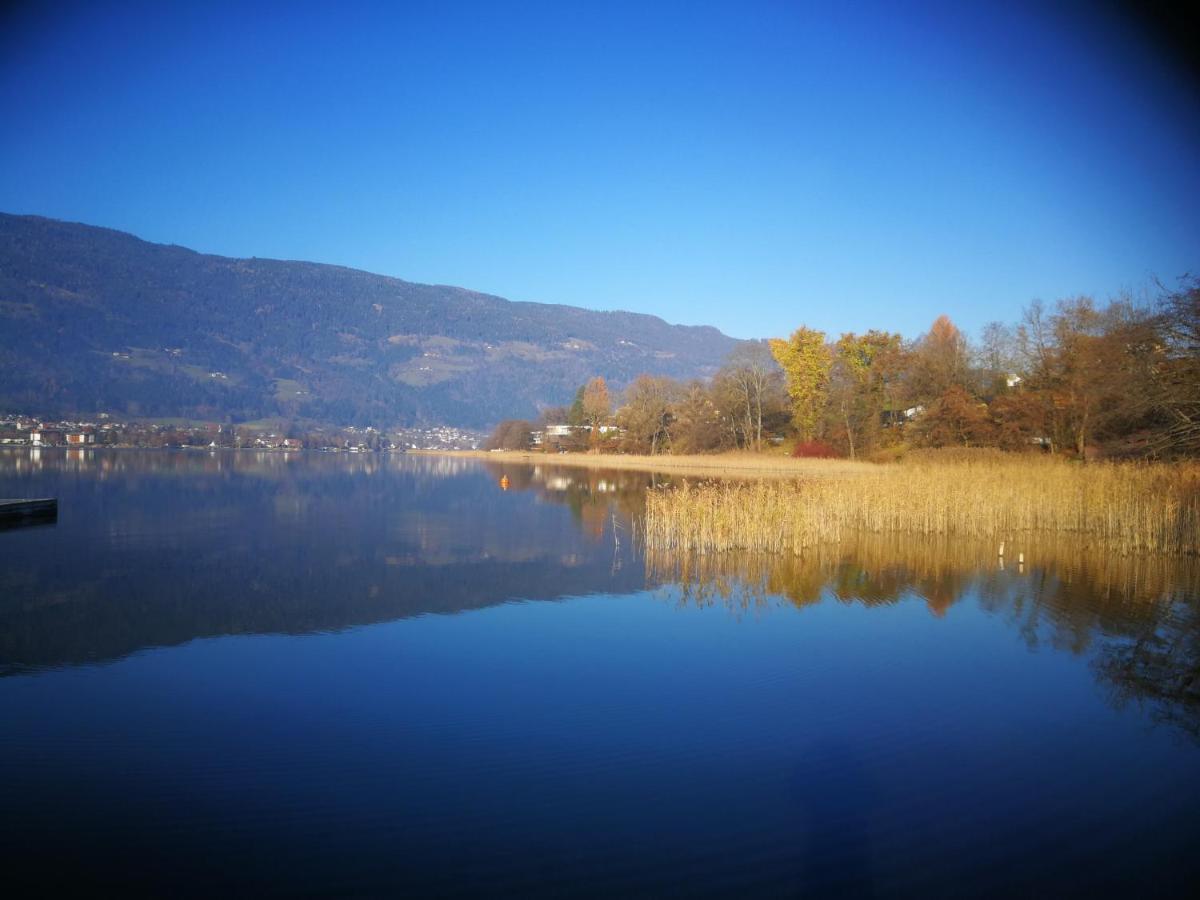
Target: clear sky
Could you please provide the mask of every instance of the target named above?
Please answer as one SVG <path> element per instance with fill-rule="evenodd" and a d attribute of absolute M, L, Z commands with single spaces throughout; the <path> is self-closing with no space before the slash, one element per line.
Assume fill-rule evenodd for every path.
<path fill-rule="evenodd" d="M 990 319 L 1016 320 L 1024 303 L 1088 293 L 1100 298 L 1200 269 L 1200 98 L 1193 75 L 1136 21 L 1089 3 L 572 3 L 234 4 L 106 3 L 8 5 L 0 24 L 0 210 L 88 222 L 207 252 L 333 262 L 418 281 L 459 285 L 516 299 L 648 312 L 677 323 L 712 324 L 738 337 L 782 336 L 801 323 L 835 332 L 880 327 L 915 336 L 943 311 L 971 332 Z"/>

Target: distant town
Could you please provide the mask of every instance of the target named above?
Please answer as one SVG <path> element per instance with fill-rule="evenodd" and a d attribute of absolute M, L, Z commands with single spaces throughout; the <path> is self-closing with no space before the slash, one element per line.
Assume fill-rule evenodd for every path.
<path fill-rule="evenodd" d="M 486 435 L 466 429 L 442 425 L 386 428 L 346 426 L 336 427 L 273 423 L 226 424 L 218 423 L 181 423 L 145 421 L 119 421 L 104 413 L 97 414 L 93 420 L 54 420 L 26 414 L 0 413 L 0 447 L 136 448 L 243 449 L 290 451 L 310 450 L 330 452 L 404 452 L 410 450 L 469 450 L 481 447 Z"/>

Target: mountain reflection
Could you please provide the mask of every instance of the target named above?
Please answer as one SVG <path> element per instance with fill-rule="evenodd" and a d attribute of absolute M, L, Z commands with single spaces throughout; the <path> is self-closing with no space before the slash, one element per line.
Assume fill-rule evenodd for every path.
<path fill-rule="evenodd" d="M 549 600 L 598 592 L 627 593 L 645 587 L 641 565 L 623 565 L 633 552 L 627 509 L 635 508 L 642 482 L 622 475 L 605 480 L 566 478 L 551 469 L 511 474 L 516 490 L 500 494 L 494 471 L 468 459 L 368 454 L 349 456 L 263 452 L 61 451 L 0 455 L 0 493 L 55 495 L 60 498 L 60 522 L 36 534 L 6 533 L 0 546 L 0 673 L 113 659 L 146 648 L 220 635 L 330 631 L 430 613 L 455 613 L 514 600 Z"/>
<path fill-rule="evenodd" d="M 0 674 L 114 660 L 143 649 L 226 635 L 327 632 L 426 614 L 451 614 L 516 600 L 551 600 L 587 594 L 631 594 L 651 587 L 682 607 L 726 606 L 737 615 L 834 603 L 870 608 L 922 602 L 933 617 L 947 617 L 960 604 L 973 604 L 1013 631 L 1030 647 L 1087 656 L 1098 683 L 1115 706 L 1138 704 L 1157 720 L 1200 740 L 1200 569 L 1190 560 L 1096 554 L 1073 542 L 1041 539 L 1011 546 L 1008 560 L 998 560 L 995 547 L 963 541 L 870 538 L 790 558 L 729 554 L 689 557 L 642 554 L 635 536 L 648 485 L 671 480 L 660 475 L 422 456 L 84 450 L 0 453 L 0 495 L 58 495 L 61 505 L 57 525 L 0 532 Z"/>

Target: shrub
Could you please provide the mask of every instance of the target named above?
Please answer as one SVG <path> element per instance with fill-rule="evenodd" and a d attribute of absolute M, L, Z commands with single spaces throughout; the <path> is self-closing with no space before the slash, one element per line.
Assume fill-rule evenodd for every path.
<path fill-rule="evenodd" d="M 807 440 L 809 441 L 798 442 L 794 447 L 791 454 L 792 458 L 837 458 L 839 455 L 835 449 L 827 443 L 817 440 Z"/>

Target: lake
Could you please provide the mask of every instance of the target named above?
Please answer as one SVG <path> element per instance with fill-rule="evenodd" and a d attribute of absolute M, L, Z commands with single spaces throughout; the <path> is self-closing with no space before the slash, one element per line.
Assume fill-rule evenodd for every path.
<path fill-rule="evenodd" d="M 647 557 L 635 527 L 646 490 L 671 477 L 406 455 L 170 451 L 0 450 L 0 497 L 58 496 L 56 523 L 0 530 L 0 853 L 6 885 L 90 893 L 690 896 L 1185 894 L 1200 878 L 1200 575 L 1181 560 L 1106 557 L 1056 542 L 1022 542 L 1026 564 L 998 561 L 990 548 L 935 542 L 865 541 L 793 559 Z"/>

